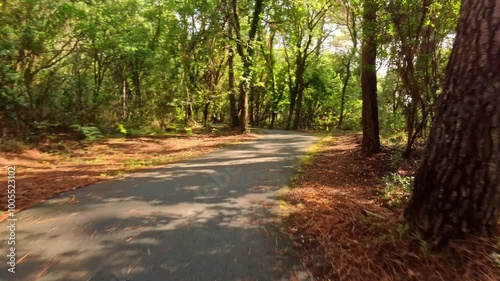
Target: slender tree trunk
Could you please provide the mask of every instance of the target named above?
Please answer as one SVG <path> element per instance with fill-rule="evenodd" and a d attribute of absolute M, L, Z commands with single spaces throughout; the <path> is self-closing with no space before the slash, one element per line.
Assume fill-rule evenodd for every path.
<path fill-rule="evenodd" d="M 235 85 L 234 64 L 234 57 L 235 53 L 232 45 L 230 45 L 229 48 L 228 69 L 229 83 L 229 88 L 230 94 L 229 92 L 230 109 L 231 123 L 232 127 L 239 127 L 239 122 L 238 111 L 236 103 Z M 232 25 L 229 25 L 229 38 L 232 42 L 233 36 Z"/>
<path fill-rule="evenodd" d="M 377 153 L 380 149 L 379 128 L 377 94 L 376 58 L 377 48 L 376 38 L 377 12 L 377 2 L 370 0 L 365 0 L 363 12 L 363 44 L 362 49 L 361 76 L 362 98 L 363 102 L 362 109 L 362 121 L 363 133 L 362 150 L 365 154 L 370 155 Z"/>
<path fill-rule="evenodd" d="M 288 130 L 290 129 L 292 121 L 293 116 L 293 112 L 295 108 L 295 105 L 297 97 L 297 91 L 296 86 L 294 86 L 291 88 L 290 95 L 290 99 L 289 110 L 288 115 L 286 121 L 286 125 L 285 129 Z"/>
<path fill-rule="evenodd" d="M 271 121 L 269 126 L 269 130 L 270 128 L 271 130 L 275 127 L 274 126 L 276 119 L 277 115 L 275 110 L 274 109 L 271 113 Z"/>
<path fill-rule="evenodd" d="M 205 128 L 207 126 L 209 111 L 210 104 L 210 100 L 206 102 L 204 106 L 203 116 L 204 120 L 203 119 L 204 125 Z"/>
<path fill-rule="evenodd" d="M 405 215 L 412 229 L 416 231 L 433 247 L 443 246 L 451 239 L 462 238 L 468 235 L 491 236 L 496 234 L 500 208 L 500 94 L 500 39 L 500 2 L 495 0 L 463 0 L 456 38 L 448 66 L 442 95 L 436 103 L 436 111 L 430 137 L 424 155 L 424 159 L 416 176 L 413 195 Z"/>
<path fill-rule="evenodd" d="M 271 121 L 268 129 L 273 129 L 276 120 L 279 101 L 281 100 L 281 94 L 278 98 L 276 91 L 276 85 L 274 73 L 275 60 L 274 55 L 274 44 L 273 44 L 275 36 L 275 31 L 272 31 L 269 37 L 267 46 L 269 50 L 266 59 L 268 70 L 269 79 L 268 81 L 271 93 Z M 264 55 L 267 52 L 263 51 Z"/>
<path fill-rule="evenodd" d="M 77 119 L 80 125 L 84 123 L 84 105 L 83 101 L 84 89 L 84 84 L 82 81 L 82 76 L 79 67 L 79 60 L 75 58 L 73 69 L 73 73 L 72 73 L 76 78 L 76 90 L 75 88 L 76 96 L 76 103 Z"/>
<path fill-rule="evenodd" d="M 186 85 L 185 84 L 186 98 L 186 106 L 185 110 L 186 114 L 185 117 L 185 122 L 186 126 L 190 126 L 194 124 L 193 114 L 192 103 L 190 95 L 188 86 Z"/>
<path fill-rule="evenodd" d="M 358 16 L 351 6 L 352 3 L 343 1 L 344 4 L 346 4 L 347 11 L 346 12 L 346 25 L 350 35 L 353 46 L 352 47 L 347 61 L 344 65 L 346 69 L 346 75 L 343 84 L 341 96 L 341 104 L 339 120 L 336 128 L 341 128 L 344 121 L 344 115 L 347 91 L 349 84 L 350 79 L 352 75 L 352 71 L 351 68 L 352 62 L 356 55 L 358 46 L 358 33 L 357 20 Z"/>
<path fill-rule="evenodd" d="M 343 84 L 341 95 L 341 104 L 339 116 L 339 120 L 337 126 L 338 129 L 342 128 L 342 125 L 344 117 L 345 103 L 347 91 L 347 89 L 351 75 L 351 62 L 352 58 L 349 58 L 347 63 L 345 65 L 346 71 L 346 75 Z"/>
<path fill-rule="evenodd" d="M 318 36 L 317 40 L 316 38 L 315 53 L 316 57 L 319 58 L 321 54 L 321 48 L 323 41 L 323 35 L 319 36 Z M 325 22 L 325 18 L 323 16 L 320 22 L 319 28 L 320 34 L 323 34 Z"/>
<path fill-rule="evenodd" d="M 255 123 L 255 109 L 256 111 L 255 105 L 256 93 L 256 89 L 254 85 L 250 85 L 249 92 L 249 121 L 251 125 L 254 125 Z"/>
<path fill-rule="evenodd" d="M 240 90 L 239 88 L 240 93 L 239 104 L 240 119 L 239 119 L 241 131 L 245 132 L 247 131 L 248 123 L 247 118 L 248 120 L 248 94 L 250 86 L 249 84 L 249 80 L 251 73 L 250 67 L 248 64 L 246 67 L 244 63 L 244 68 L 247 70 L 244 70 L 243 80 L 240 84 Z"/>
<path fill-rule="evenodd" d="M 122 109 L 122 119 L 124 119 L 124 121 L 127 117 L 127 82 L 125 77 L 123 78 L 122 87 L 122 93 L 121 97 Z"/>
<path fill-rule="evenodd" d="M 237 0 L 232 0 L 233 19 L 233 23 L 235 27 L 237 49 L 243 61 L 243 74 L 239 89 L 240 91 L 239 107 L 240 113 L 240 127 L 242 132 L 246 132 L 248 129 L 248 93 L 249 93 L 252 74 L 253 59 L 255 51 L 254 50 L 257 32 L 260 25 L 260 19 L 263 8 L 263 0 L 255 0 L 255 3 L 249 33 L 249 38 L 247 42 L 242 41 L 239 18 Z"/>
<path fill-rule="evenodd" d="M 289 109 L 288 116 L 287 116 L 285 129 L 288 130 L 291 128 L 293 117 L 294 112 L 296 104 L 298 94 L 298 90 L 297 83 L 292 83 L 293 79 L 292 78 L 292 73 L 290 65 L 290 63 L 287 59 L 288 67 L 289 86 L 290 90 L 289 105 Z M 300 58 L 300 54 L 297 54 L 296 58 L 295 59 L 296 62 L 295 67 L 295 82 L 297 78 L 298 69 L 301 62 Z M 296 43 L 296 48 L 300 50 L 301 46 L 301 42 Z"/>
<path fill-rule="evenodd" d="M 259 87 L 255 93 L 255 115 L 254 119 L 255 125 L 260 126 L 261 116 L 260 117 L 261 112 L 262 104 L 260 101 L 262 94 L 262 88 Z M 266 82 L 264 77 L 264 79 L 260 80 Z"/>
<path fill-rule="evenodd" d="M 413 150 L 413 145 L 417 137 L 421 134 L 424 127 L 420 125 L 427 118 L 428 112 L 426 104 L 432 100 L 431 97 L 424 98 L 424 94 L 429 88 L 433 86 L 430 82 L 428 72 L 431 67 L 429 64 L 433 48 L 429 37 L 431 36 L 433 27 L 430 25 L 426 25 L 425 20 L 429 12 L 429 8 L 434 0 L 423 0 L 421 4 L 421 14 L 416 16 L 421 19 L 409 29 L 401 22 L 399 9 L 394 9 L 393 20 L 399 38 L 402 57 L 400 59 L 403 63 L 398 66 L 401 79 L 411 98 L 409 108 L 406 112 L 407 130 L 407 142 L 403 157 L 405 158 L 409 157 Z"/>
<path fill-rule="evenodd" d="M 137 64 L 134 63 L 134 65 L 132 71 L 132 82 L 133 84 L 135 97 L 134 101 L 134 116 L 138 112 L 139 117 L 142 117 L 142 111 L 143 113 L 142 104 L 142 100 L 141 83 L 140 74 L 138 69 L 137 68 Z"/>
<path fill-rule="evenodd" d="M 292 128 L 293 130 L 297 130 L 299 127 L 301 120 L 302 101 L 303 97 L 304 85 L 305 61 L 305 58 L 304 60 L 300 59 L 301 64 L 297 66 L 296 79 L 296 92 L 297 98 L 296 102 L 295 115 L 294 122 Z"/>

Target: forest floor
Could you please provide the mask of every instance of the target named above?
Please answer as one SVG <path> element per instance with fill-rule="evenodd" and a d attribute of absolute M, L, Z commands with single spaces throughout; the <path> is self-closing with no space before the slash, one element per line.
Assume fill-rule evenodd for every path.
<path fill-rule="evenodd" d="M 199 156 L 213 151 L 223 146 L 257 138 L 258 134 L 240 134 L 235 131 L 223 131 L 216 134 L 199 132 L 190 136 L 186 135 L 171 135 L 150 137 L 116 138 L 94 141 L 47 141 L 28 148 L 12 152 L 3 152 L 0 156 L 0 167 L 16 166 L 16 211 L 26 209 L 61 193 L 100 181 L 116 178 L 128 172 L 165 164 L 180 160 Z M 0 202 L 0 222 L 6 218 L 6 200 Z M 3 183 L 7 183 L 7 169 L 0 178 Z M 6 194 L 6 185 L 1 185 L 0 190 L 1 194 Z"/>
<path fill-rule="evenodd" d="M 459 280 L 500 280 L 500 239 L 484 240 L 476 238 L 463 242 L 455 242 L 444 252 L 436 253 L 426 250 L 424 243 L 409 235 L 403 219 L 405 203 L 391 204 L 381 198 L 381 194 L 385 187 L 384 177 L 391 173 L 410 174 L 415 173 L 416 165 L 406 162 L 395 163 L 395 153 L 389 149 L 384 152 L 367 159 L 360 154 L 361 135 L 342 133 L 323 143 L 317 154 L 301 170 L 294 185 L 288 196 L 288 201 L 293 207 L 286 224 L 287 231 L 303 263 L 318 280 Z"/>

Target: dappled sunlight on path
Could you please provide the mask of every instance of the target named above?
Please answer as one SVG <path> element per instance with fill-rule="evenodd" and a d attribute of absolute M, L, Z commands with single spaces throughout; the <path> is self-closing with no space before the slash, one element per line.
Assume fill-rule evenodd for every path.
<path fill-rule="evenodd" d="M 306 274 L 300 271 L 297 261 L 291 253 L 288 241 L 279 231 L 279 218 L 277 214 L 280 201 L 278 190 L 287 183 L 294 170 L 298 158 L 316 138 L 296 133 L 272 133 L 258 140 L 234 146 L 196 159 L 188 160 L 126 176 L 122 179 L 97 184 L 63 194 L 53 199 L 18 214 L 19 230 L 17 234 L 19 243 L 18 257 L 25 257 L 17 267 L 16 280 L 76 280 L 254 280 L 308 280 Z M 0 277 L 9 278 L 3 263 L 0 267 Z"/>

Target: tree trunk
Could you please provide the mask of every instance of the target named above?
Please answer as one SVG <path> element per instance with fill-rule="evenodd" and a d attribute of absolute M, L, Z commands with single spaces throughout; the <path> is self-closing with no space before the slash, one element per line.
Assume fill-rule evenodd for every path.
<path fill-rule="evenodd" d="M 282 92 L 278 97 L 276 91 L 276 84 L 274 72 L 275 61 L 274 54 L 274 45 L 275 31 L 271 31 L 271 33 L 268 39 L 267 46 L 268 44 L 268 50 L 267 55 L 265 50 L 263 50 L 265 57 L 267 65 L 269 78 L 267 81 L 271 92 L 270 111 L 271 109 L 271 121 L 268 129 L 273 129 L 277 117 L 278 105 L 282 97 Z M 261 48 L 264 48 L 263 44 Z"/>
<path fill-rule="evenodd" d="M 253 59 L 255 51 L 254 50 L 257 32 L 260 26 L 261 14 L 263 10 L 263 0 L 255 0 L 254 10 L 249 32 L 249 38 L 247 42 L 242 41 L 238 11 L 238 7 L 237 0 L 232 0 L 233 24 L 235 28 L 237 50 L 243 61 L 243 75 L 239 90 L 240 90 L 239 106 L 240 114 L 240 120 L 239 120 L 241 131 L 246 132 L 248 128 L 248 94 L 249 92 L 252 74 Z"/>
<path fill-rule="evenodd" d="M 209 100 L 205 103 L 204 108 L 203 115 L 203 119 L 204 127 L 207 127 L 208 117 L 209 114 L 210 100 Z"/>
<path fill-rule="evenodd" d="M 248 116 L 248 94 L 250 86 L 249 84 L 249 80 L 251 73 L 250 64 L 244 65 L 243 81 L 240 83 L 240 87 L 239 89 L 240 93 L 239 104 L 240 120 L 239 118 L 240 128 L 242 132 L 246 132 L 247 131 L 248 121 L 247 122 Z"/>
<path fill-rule="evenodd" d="M 296 94 L 297 96 L 295 112 L 295 117 L 294 122 L 292 128 L 293 130 L 297 130 L 299 127 L 301 119 L 301 115 L 302 103 L 304 88 L 304 83 L 305 63 L 305 59 L 300 59 L 301 57 L 299 56 L 299 60 L 297 60 L 301 63 L 297 66 L 296 77 Z"/>
<path fill-rule="evenodd" d="M 138 111 L 139 113 L 139 117 L 142 117 L 142 111 L 143 113 L 142 104 L 141 81 L 139 71 L 136 69 L 132 69 L 132 79 L 134 90 L 135 97 L 134 102 L 134 116 L 135 118 Z"/>
<path fill-rule="evenodd" d="M 495 235 L 499 218 L 500 162 L 500 75 L 500 39 L 500 3 L 495 0 L 463 0 L 455 42 L 447 69 L 443 93 L 436 103 L 436 111 L 430 137 L 424 155 L 424 159 L 417 174 L 412 198 L 405 215 L 412 229 L 420 233 L 421 237 L 429 243 L 430 247 L 442 247 L 451 239 L 463 238 L 467 235 L 488 236 Z"/>
<path fill-rule="evenodd" d="M 249 92 L 249 111 L 248 109 L 249 115 L 249 121 L 251 125 L 255 125 L 255 110 L 256 112 L 255 103 L 256 89 L 254 85 L 250 85 Z"/>
<path fill-rule="evenodd" d="M 275 122 L 276 120 L 277 114 L 275 110 L 273 110 L 271 114 L 271 123 L 270 121 L 269 129 L 271 129 L 271 131 L 274 127 Z"/>
<path fill-rule="evenodd" d="M 190 96 L 189 89 L 186 84 L 185 89 L 186 93 L 186 97 L 185 104 L 186 102 L 185 114 L 186 112 L 185 119 L 185 125 L 187 126 L 191 126 L 194 124 L 193 113 L 191 98 Z"/>
<path fill-rule="evenodd" d="M 291 123 L 293 116 L 293 112 L 295 108 L 296 99 L 297 95 L 296 86 L 293 86 L 293 88 L 291 88 L 289 101 L 290 101 L 287 119 L 286 120 L 286 125 L 285 129 L 288 130 L 290 129 Z"/>
<path fill-rule="evenodd" d="M 362 98 L 363 102 L 362 107 L 362 121 L 363 133 L 362 150 L 367 156 L 379 152 L 380 148 L 379 129 L 377 95 L 376 56 L 377 51 L 376 34 L 376 29 L 377 21 L 376 17 L 377 11 L 377 3 L 371 0 L 364 0 L 363 23 L 363 31 L 362 62 L 361 76 Z"/>
<path fill-rule="evenodd" d="M 123 78 L 122 87 L 121 103 L 122 107 L 122 118 L 124 121 L 127 117 L 127 82 L 125 77 Z"/>
<path fill-rule="evenodd" d="M 352 75 L 351 66 L 357 52 L 358 42 L 358 37 L 357 16 L 355 10 L 352 9 L 351 4 L 353 3 L 348 3 L 346 7 L 347 8 L 346 17 L 346 23 L 353 46 L 348 57 L 347 63 L 343 63 L 345 67 L 346 71 L 346 75 L 343 84 L 341 96 L 341 104 L 339 120 L 337 126 L 338 129 L 341 129 L 344 119 L 344 115 L 347 91 L 349 84 L 350 79 Z M 346 4 L 345 2 L 342 3 Z"/>
<path fill-rule="evenodd" d="M 229 91 L 230 91 L 229 95 L 230 107 L 231 123 L 232 127 L 238 127 L 239 123 L 238 112 L 236 104 L 235 84 L 234 65 L 234 50 L 232 44 L 229 47 L 228 69 L 229 83 Z M 229 39 L 232 40 L 233 38 L 232 26 L 229 24 Z"/>
<path fill-rule="evenodd" d="M 426 94 L 430 88 L 434 86 L 429 79 L 430 60 L 436 47 L 431 45 L 430 38 L 434 27 L 427 25 L 425 20 L 429 12 L 429 8 L 434 0 L 424 0 L 421 4 L 421 13 L 412 16 L 419 18 L 419 22 L 411 26 L 407 23 L 402 22 L 400 16 L 400 9 L 392 8 L 392 18 L 399 40 L 401 57 L 399 58 L 398 69 L 403 84 L 411 98 L 409 102 L 408 108 L 405 112 L 407 125 L 406 128 L 407 141 L 405 150 L 403 154 L 403 158 L 407 159 L 413 151 L 414 141 L 423 133 L 424 127 L 429 110 L 427 105 L 432 102 L 432 98 Z"/>
<path fill-rule="evenodd" d="M 339 120 L 337 126 L 338 129 L 342 128 L 342 125 L 344 117 L 345 101 L 346 99 L 347 89 L 351 75 L 351 62 L 352 58 L 350 57 L 348 60 L 348 62 L 344 64 L 344 65 L 346 69 L 346 75 L 343 84 L 341 95 L 341 104 L 339 116 Z"/>

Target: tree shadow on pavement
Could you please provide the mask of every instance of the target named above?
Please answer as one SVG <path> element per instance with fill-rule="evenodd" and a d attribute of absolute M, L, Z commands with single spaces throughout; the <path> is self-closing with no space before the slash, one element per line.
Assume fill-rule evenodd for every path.
<path fill-rule="evenodd" d="M 129 175 L 122 179 L 98 184 L 66 193 L 19 214 L 17 237 L 17 259 L 25 258 L 17 265 L 15 276 L 8 273 L 3 262 L 0 266 L 0 280 L 95 281 L 128 280 L 292 280 L 309 280 L 301 271 L 297 261 L 289 247 L 289 241 L 282 234 L 276 209 L 280 206 L 275 191 L 287 183 L 294 170 L 297 159 L 314 139 L 310 136 L 296 134 L 292 138 L 288 135 L 279 135 L 271 140 L 246 143 L 207 155 L 202 158 L 179 162 L 162 168 L 152 169 Z"/>

